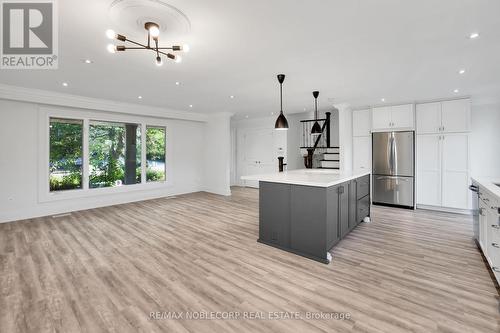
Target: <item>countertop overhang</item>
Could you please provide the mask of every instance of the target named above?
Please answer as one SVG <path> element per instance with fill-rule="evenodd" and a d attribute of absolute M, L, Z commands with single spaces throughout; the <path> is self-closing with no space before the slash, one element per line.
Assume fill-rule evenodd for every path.
<path fill-rule="evenodd" d="M 323 169 L 300 169 L 298 170 L 294 170 L 265 174 L 250 175 L 241 177 L 242 180 L 259 181 L 279 183 L 320 187 L 328 187 L 333 186 L 370 174 L 368 171 L 343 171 Z"/>
<path fill-rule="evenodd" d="M 471 177 L 473 181 L 474 181 L 494 195 L 500 200 L 500 186 L 495 185 L 500 183 L 500 179 L 489 178 L 483 177 Z"/>

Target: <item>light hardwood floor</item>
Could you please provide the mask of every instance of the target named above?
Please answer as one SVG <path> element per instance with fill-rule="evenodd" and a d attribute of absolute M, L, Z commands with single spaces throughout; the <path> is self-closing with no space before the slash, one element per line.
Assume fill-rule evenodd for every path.
<path fill-rule="evenodd" d="M 373 208 L 372 224 L 362 224 L 333 249 L 333 263 L 326 265 L 257 243 L 258 227 L 258 191 L 253 189 L 233 188 L 233 197 L 225 197 L 200 193 L 78 212 L 59 218 L 48 217 L 0 225 L 0 332 L 290 332 L 435 332 L 500 332 L 498 292 L 472 239 L 471 218 L 441 213 Z M 266 318 L 269 311 L 318 312 L 343 312 L 351 314 L 350 320 L 198 320 L 150 319 L 150 311 L 216 311 L 263 312 Z"/>

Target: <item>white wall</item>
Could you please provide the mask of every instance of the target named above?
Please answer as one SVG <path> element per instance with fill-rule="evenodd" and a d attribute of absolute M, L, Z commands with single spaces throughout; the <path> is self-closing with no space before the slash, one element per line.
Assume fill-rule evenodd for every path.
<path fill-rule="evenodd" d="M 172 179 L 167 186 L 155 186 L 131 189 L 136 185 L 129 185 L 125 190 L 118 193 L 82 197 L 77 199 L 41 201 L 38 194 L 39 188 L 39 126 L 39 104 L 4 100 L 0 100 L 0 174 L 2 178 L 0 186 L 0 222 L 56 214 L 66 212 L 148 199 L 178 194 L 218 188 L 214 183 L 205 183 L 204 180 L 210 177 L 204 171 L 206 143 L 214 140 L 219 140 L 212 135 L 212 124 L 205 131 L 206 123 L 193 121 L 162 119 L 167 122 L 167 160 L 168 176 Z M 109 115 L 107 111 L 76 109 L 76 112 Z M 217 132 L 227 130 L 229 137 L 229 127 L 228 122 L 225 127 L 217 128 Z M 66 110 L 75 112 L 75 109 L 60 106 L 58 110 Z M 225 137 L 221 133 L 220 140 L 225 141 Z M 218 142 L 219 146 L 223 146 L 223 142 Z M 157 118 L 150 118 L 153 123 Z"/>
<path fill-rule="evenodd" d="M 250 119 L 235 120 L 231 121 L 231 130 L 234 135 L 234 142 L 235 148 L 232 153 L 232 168 L 236 168 L 231 172 L 234 174 L 233 185 L 244 185 L 245 183 L 241 181 L 240 177 L 245 175 L 245 167 L 243 162 L 244 154 L 242 144 L 242 134 L 245 130 L 258 129 L 265 129 L 274 130 L 274 126 L 277 116 L 270 117 L 266 117 Z M 281 153 L 285 158 L 283 162 L 289 164 L 288 153 L 288 148 L 287 135 L 289 131 L 275 131 L 275 137 L 274 142 L 269 142 L 276 154 L 275 165 L 275 170 L 278 171 L 278 162 L 277 157 L 279 149 L 282 148 Z M 290 127 L 290 121 L 287 114 L 287 118 Z M 267 148 L 269 147 L 263 147 L 263 150 Z"/>
<path fill-rule="evenodd" d="M 227 113 L 219 113 L 211 116 L 205 126 L 204 152 L 204 190 L 210 192 L 222 195 L 231 195 L 230 184 L 231 152 L 231 144 L 230 121 L 231 114 Z"/>
<path fill-rule="evenodd" d="M 500 178 L 500 105 L 490 105 L 472 106 L 471 117 L 472 125 L 472 132 L 470 136 L 471 166 L 471 172 L 472 176 L 483 177 Z"/>
<path fill-rule="evenodd" d="M 353 151 L 352 128 L 352 111 L 350 107 L 346 104 L 334 105 L 338 110 L 339 118 L 338 122 L 339 130 L 339 145 L 340 149 L 341 171 L 352 170 L 353 166 Z"/>

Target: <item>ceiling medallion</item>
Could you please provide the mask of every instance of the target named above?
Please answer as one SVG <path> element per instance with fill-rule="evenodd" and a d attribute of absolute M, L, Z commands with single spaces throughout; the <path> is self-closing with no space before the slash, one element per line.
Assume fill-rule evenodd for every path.
<path fill-rule="evenodd" d="M 129 39 L 126 36 L 115 33 L 112 29 L 105 31 L 108 38 L 117 40 L 135 45 L 136 46 L 131 46 L 108 44 L 108 52 L 113 53 L 129 50 L 150 50 L 156 53 L 156 65 L 161 66 L 163 62 L 161 55 L 173 60 L 177 63 L 181 62 L 182 60 L 181 56 L 169 52 L 165 52 L 162 50 L 169 50 L 173 52 L 181 51 L 186 52 L 190 51 L 188 45 L 179 46 L 181 45 L 176 45 L 168 47 L 160 47 L 159 44 L 160 26 L 154 22 L 145 22 L 144 27 L 147 32 L 147 44 L 143 44 Z"/>

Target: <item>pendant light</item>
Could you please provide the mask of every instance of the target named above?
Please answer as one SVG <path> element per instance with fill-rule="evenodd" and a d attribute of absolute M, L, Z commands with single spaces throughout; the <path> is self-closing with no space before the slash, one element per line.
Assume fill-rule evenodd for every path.
<path fill-rule="evenodd" d="M 282 85 L 284 81 L 285 77 L 285 75 L 280 73 L 277 77 L 280 84 L 280 113 L 275 123 L 275 129 L 278 130 L 287 130 L 289 126 L 288 125 L 287 119 L 285 117 L 283 113 L 282 100 Z"/>
<path fill-rule="evenodd" d="M 312 128 L 311 134 L 314 135 L 318 135 L 322 133 L 321 127 L 318 122 L 318 114 L 317 103 L 317 99 L 319 95 L 319 91 L 313 91 L 313 96 L 315 99 L 315 122 Z"/>

